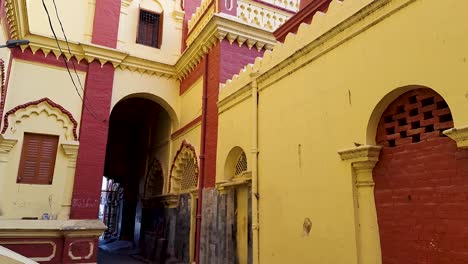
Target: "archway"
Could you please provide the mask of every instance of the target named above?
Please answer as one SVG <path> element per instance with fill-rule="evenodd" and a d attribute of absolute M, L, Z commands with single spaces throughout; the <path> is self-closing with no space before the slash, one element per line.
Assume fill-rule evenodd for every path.
<path fill-rule="evenodd" d="M 104 235 L 106 242 L 121 243 L 117 247 L 145 248 L 144 223 L 146 218 L 143 208 L 143 201 L 163 194 L 168 182 L 166 178 L 169 158 L 170 140 L 170 134 L 173 123 L 170 115 L 163 106 L 153 100 L 146 98 L 131 96 L 124 99 L 115 105 L 110 116 L 109 129 L 104 175 L 107 186 L 103 186 L 102 205 L 102 217 L 108 228 Z M 107 248 L 104 244 L 101 248 Z"/>
<path fill-rule="evenodd" d="M 468 188 L 468 151 L 457 149 L 456 143 L 441 132 L 454 126 L 449 106 L 441 96 L 431 89 L 419 88 L 403 93 L 390 103 L 382 113 L 377 128 L 376 143 L 383 146 L 378 163 L 372 172 L 375 183 L 375 197 L 382 253 L 383 264 L 404 263 L 456 263 L 461 260 L 466 260 L 468 249 L 464 241 L 468 234 L 465 211 L 468 207 L 466 196 Z"/>

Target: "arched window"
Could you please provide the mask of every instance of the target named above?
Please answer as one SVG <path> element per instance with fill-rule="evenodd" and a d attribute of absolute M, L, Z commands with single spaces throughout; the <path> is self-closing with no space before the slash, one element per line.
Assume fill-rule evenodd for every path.
<path fill-rule="evenodd" d="M 158 195 L 161 195 L 163 191 L 164 181 L 163 172 L 161 164 L 157 159 L 153 158 L 149 165 L 146 181 L 145 186 L 145 192 L 144 194 L 145 198 L 152 198 Z"/>
<path fill-rule="evenodd" d="M 240 156 L 238 158 L 236 163 L 234 176 L 238 176 L 242 174 L 243 172 L 247 171 L 247 160 L 245 152 L 242 152 Z"/>
<path fill-rule="evenodd" d="M 234 177 L 238 177 L 243 175 L 244 173 L 248 171 L 248 168 L 247 157 L 244 151 L 241 147 L 236 146 L 228 154 L 224 168 L 224 177 L 226 181 L 233 180 Z"/>
<path fill-rule="evenodd" d="M 194 147 L 184 141 L 178 151 L 171 169 L 171 177 L 169 189 L 171 193 L 184 192 L 189 191 L 193 189 L 198 187 L 198 174 L 199 170 L 198 165 L 197 158 Z"/>

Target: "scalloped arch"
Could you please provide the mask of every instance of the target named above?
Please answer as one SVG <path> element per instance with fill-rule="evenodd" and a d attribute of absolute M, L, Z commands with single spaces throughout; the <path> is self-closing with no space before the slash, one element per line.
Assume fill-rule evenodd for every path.
<path fill-rule="evenodd" d="M 36 101 L 29 102 L 25 104 L 17 106 L 9 111 L 5 114 L 5 120 L 3 128 L 1 132 L 3 134 L 6 132 L 10 124 L 14 124 L 21 123 L 23 119 L 27 119 L 34 114 L 40 114 L 44 112 L 49 116 L 53 116 L 62 124 L 65 131 L 65 136 L 67 140 L 78 140 L 77 132 L 77 128 L 78 124 L 70 112 L 68 111 L 60 105 L 54 102 L 48 98 L 43 98 Z"/>
<path fill-rule="evenodd" d="M 168 192 L 173 193 L 180 191 L 180 174 L 186 163 L 191 160 L 194 162 L 197 172 L 196 179 L 198 183 L 198 171 L 199 173 L 198 162 L 196 152 L 194 147 L 190 144 L 184 140 L 181 145 L 175 156 L 171 167 L 169 179 Z"/>

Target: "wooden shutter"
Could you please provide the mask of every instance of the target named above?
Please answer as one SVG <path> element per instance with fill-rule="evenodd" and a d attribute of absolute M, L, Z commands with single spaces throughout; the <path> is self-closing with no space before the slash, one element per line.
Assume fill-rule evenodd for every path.
<path fill-rule="evenodd" d="M 52 135 L 25 133 L 24 136 L 22 152 L 17 182 L 19 183 L 32 184 L 52 184 L 59 137 Z"/>

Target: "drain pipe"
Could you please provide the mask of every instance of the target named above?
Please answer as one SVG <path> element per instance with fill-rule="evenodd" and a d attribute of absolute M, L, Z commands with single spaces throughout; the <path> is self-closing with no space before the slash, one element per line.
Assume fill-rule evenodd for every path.
<path fill-rule="evenodd" d="M 253 73 L 249 76 L 252 78 L 251 86 L 252 98 L 252 146 L 251 150 L 252 166 L 251 170 L 252 172 L 252 197 L 251 201 L 252 213 L 253 249 L 253 264 L 259 264 L 259 214 L 258 205 L 259 201 L 258 184 L 258 118 L 258 86 L 257 79 L 258 73 Z"/>
<path fill-rule="evenodd" d="M 205 160 L 206 130 L 207 108 L 208 81 L 208 54 L 205 54 L 205 60 L 203 82 L 202 110 L 201 138 L 200 149 L 200 169 L 199 176 L 198 197 L 196 221 L 196 235 L 195 256 L 195 260 L 196 264 L 200 264 L 200 253 L 201 233 L 202 211 L 202 206 L 203 190 L 205 175 Z"/>

